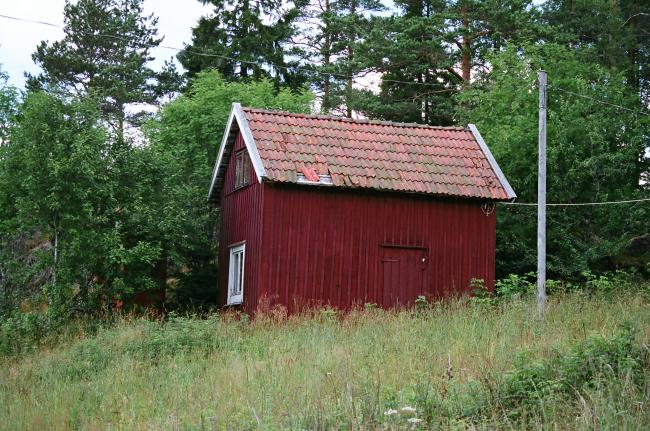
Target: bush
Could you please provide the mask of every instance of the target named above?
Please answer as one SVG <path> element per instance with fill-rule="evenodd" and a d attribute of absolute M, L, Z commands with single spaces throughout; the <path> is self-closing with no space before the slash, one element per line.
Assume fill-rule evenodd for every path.
<path fill-rule="evenodd" d="M 0 356 L 16 355 L 34 350 L 41 340 L 47 335 L 50 330 L 48 321 L 42 314 L 34 312 L 17 313 L 13 316 L 0 321 Z"/>
<path fill-rule="evenodd" d="M 523 296 L 533 294 L 537 288 L 534 282 L 536 275 L 534 272 L 530 272 L 523 275 L 513 274 L 508 275 L 506 278 L 495 281 L 495 291 L 498 296 L 503 297 Z"/>
<path fill-rule="evenodd" d="M 532 361 L 528 353 L 521 354 L 515 364 L 514 368 L 507 376 L 497 400 L 501 407 L 515 415 L 531 409 L 539 408 L 543 402 L 553 399 L 570 399 L 599 384 L 605 384 L 625 378 L 630 378 L 639 388 L 645 380 L 644 369 L 650 367 L 650 358 L 647 352 L 636 339 L 636 333 L 629 325 L 608 338 L 597 335 L 591 337 L 576 346 L 566 355 L 557 354 L 548 361 Z"/>

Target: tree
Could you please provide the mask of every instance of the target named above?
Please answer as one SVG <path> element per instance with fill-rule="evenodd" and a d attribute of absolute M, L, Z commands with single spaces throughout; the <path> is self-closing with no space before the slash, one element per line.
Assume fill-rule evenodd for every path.
<path fill-rule="evenodd" d="M 113 126 L 119 142 L 124 140 L 125 123 L 136 120 L 142 112 L 132 113 L 127 107 L 134 104 L 150 104 L 173 88 L 177 77 L 170 65 L 161 73 L 154 72 L 147 64 L 152 60 L 150 49 L 159 45 L 162 39 L 157 36 L 157 17 L 143 15 L 143 0 L 80 0 L 76 2 L 66 1 L 64 12 L 64 39 L 51 43 L 41 41 L 32 57 L 34 61 L 44 71 L 38 76 L 28 75 L 28 87 L 32 89 L 57 89 L 71 94 L 92 96 L 99 100 L 103 118 Z"/>
<path fill-rule="evenodd" d="M 287 89 L 276 90 L 273 82 L 267 79 L 256 82 L 229 82 L 215 71 L 198 73 L 186 94 L 166 105 L 155 120 L 148 124 L 146 132 L 151 144 L 146 150 L 150 169 L 157 171 L 156 182 L 160 187 L 151 194 L 140 209 L 136 224 L 147 237 L 155 238 L 162 248 L 162 254 L 168 257 L 169 274 L 180 281 L 175 292 L 176 300 L 183 302 L 190 300 L 212 302 L 216 300 L 215 286 L 216 280 L 215 244 L 212 236 L 217 220 L 217 212 L 209 207 L 206 198 L 213 167 L 232 104 L 235 100 L 245 106 L 308 113 L 314 96 L 306 90 L 298 92 Z"/>
<path fill-rule="evenodd" d="M 331 0 L 317 0 L 313 1 L 305 1 L 299 9 L 299 14 L 294 23 L 294 34 L 289 41 L 291 55 L 298 57 L 303 65 L 302 70 L 309 70 L 308 79 L 312 86 L 320 96 L 321 113 L 329 113 L 337 102 L 332 95 L 332 87 L 334 70 L 332 66 L 332 46 L 335 36 L 334 17 Z"/>
<path fill-rule="evenodd" d="M 638 92 L 645 106 L 650 105 L 650 30 L 650 8 L 647 3 L 631 0 L 548 0 L 543 6 L 545 23 L 555 30 L 548 35 L 547 39 L 581 51 L 588 61 L 595 62 L 615 72 L 621 71 L 625 74 L 627 85 Z"/>
<path fill-rule="evenodd" d="M 18 92 L 15 87 L 8 85 L 9 76 L 0 68 L 0 147 L 7 140 L 10 127 L 14 119 L 17 112 L 18 100 Z"/>
<path fill-rule="evenodd" d="M 12 212 L 7 208 L 11 203 L 11 191 L 0 187 L 0 318 L 10 310 L 16 307 L 18 303 L 15 299 L 21 296 L 20 293 L 25 290 L 22 282 L 16 287 L 14 274 L 19 269 L 19 265 L 15 263 L 15 257 L 21 244 L 14 238 L 10 237 L 4 233 L 11 224 Z M 7 173 L 2 168 L 6 159 L 6 153 L 9 143 L 9 133 L 15 122 L 19 104 L 18 90 L 12 86 L 8 85 L 8 75 L 0 69 L 0 185 L 6 179 Z"/>
<path fill-rule="evenodd" d="M 453 123 L 453 96 L 460 88 L 461 81 L 453 71 L 456 61 L 449 51 L 444 35 L 446 27 L 445 14 L 435 8 L 439 2 L 410 2 L 401 1 L 396 3 L 402 14 L 387 17 L 376 18 L 376 25 L 364 44 L 364 50 L 368 64 L 372 65 L 374 71 L 382 74 L 379 95 L 365 92 L 360 104 L 360 110 L 371 117 L 403 122 L 426 123 L 436 125 L 448 125 Z"/>
<path fill-rule="evenodd" d="M 139 180 L 123 191 L 120 177 L 124 171 L 115 170 L 116 160 L 105 151 L 108 134 L 98 106 L 89 98 L 63 97 L 43 92 L 32 92 L 20 107 L 15 125 L 11 129 L 10 138 L 0 157 L 0 188 L 3 192 L 0 202 L 0 240 L 20 240 L 24 246 L 13 256 L 3 255 L 4 262 L 14 269 L 5 285 L 14 286 L 22 284 L 40 290 L 53 317 L 64 318 L 74 312 L 95 313 L 103 306 L 132 293 L 157 287 L 154 268 L 161 255 L 160 237 L 146 236 L 146 226 L 142 221 L 149 197 L 155 189 L 159 172 L 149 169 L 149 160 L 142 149 L 133 149 L 128 158 L 131 177 Z M 19 261 L 24 267 L 16 269 L 10 259 Z"/>
<path fill-rule="evenodd" d="M 383 74 L 379 96 L 366 91 L 359 109 L 368 116 L 399 121 L 426 123 L 434 125 L 448 125 L 454 123 L 454 95 L 470 84 L 473 74 L 482 69 L 487 70 L 486 56 L 501 49 L 507 41 L 519 44 L 528 39 L 535 38 L 538 31 L 537 14 L 530 0 L 500 0 L 482 1 L 460 0 L 429 0 L 421 1 L 399 0 L 395 2 L 399 13 L 389 17 L 378 17 L 374 30 L 366 39 L 362 51 L 371 70 Z"/>
<path fill-rule="evenodd" d="M 330 3 L 331 11 L 327 13 L 329 30 L 332 38 L 328 53 L 331 59 L 331 69 L 335 71 L 329 91 L 329 104 L 333 107 L 338 105 L 343 107 L 343 112 L 347 117 L 351 117 L 355 106 L 355 98 L 354 79 L 367 70 L 367 65 L 359 54 L 360 47 L 371 28 L 370 15 L 385 9 L 379 0 L 335 0 Z"/>
<path fill-rule="evenodd" d="M 288 59 L 286 44 L 294 33 L 294 21 L 299 14 L 300 1 L 290 4 L 277 0 L 198 0 L 205 5 L 214 5 L 214 14 L 209 17 L 202 17 L 192 31 L 192 43 L 178 54 L 178 59 L 187 71 L 188 77 L 192 78 L 202 71 L 216 69 L 225 79 L 233 81 L 253 79 L 272 78 L 277 86 L 288 86 L 298 90 L 304 82 L 304 73 L 297 68 L 298 63 Z"/>
<path fill-rule="evenodd" d="M 636 113 L 639 109 L 639 97 L 628 93 L 624 74 L 611 72 L 595 64 L 585 62 L 580 54 L 554 43 L 517 49 L 513 47 L 490 58 L 491 72 L 480 76 L 476 84 L 459 95 L 461 121 L 476 123 L 517 194 L 520 202 L 536 202 L 537 101 L 536 70 L 545 69 L 549 76 L 548 109 L 548 166 L 547 201 L 565 203 L 631 199 L 648 196 L 641 183 L 642 176 L 649 171 L 650 161 L 645 151 L 650 144 L 650 138 L 647 133 L 650 117 Z M 548 214 L 548 262 L 550 274 L 563 277 L 573 277 L 588 269 L 606 268 L 609 258 L 616 255 L 629 239 L 648 232 L 649 207 L 641 205 L 595 206 L 560 208 L 550 207 Z M 513 272 L 523 273 L 535 269 L 535 207 L 508 207 L 499 209 L 497 235 L 497 267 L 501 276 Z M 624 106 L 625 110 L 610 104 Z"/>
<path fill-rule="evenodd" d="M 12 236 L 26 234 L 45 246 L 38 249 L 34 266 L 52 269 L 46 272 L 50 289 L 50 305 L 60 308 L 64 299 L 69 299 L 73 281 L 71 267 L 79 264 L 78 260 L 87 250 L 75 252 L 73 244 L 90 246 L 94 241 L 81 241 L 82 232 L 93 236 L 94 229 L 95 209 L 102 205 L 104 189 L 97 186 L 106 175 L 106 163 L 101 156 L 104 140 L 103 132 L 97 123 L 99 115 L 92 105 L 81 102 L 64 103 L 52 96 L 40 92 L 29 96 L 21 107 L 19 118 L 3 154 L 0 187 L 10 198 L 3 201 L 2 210 L 5 220 L 2 234 Z"/>

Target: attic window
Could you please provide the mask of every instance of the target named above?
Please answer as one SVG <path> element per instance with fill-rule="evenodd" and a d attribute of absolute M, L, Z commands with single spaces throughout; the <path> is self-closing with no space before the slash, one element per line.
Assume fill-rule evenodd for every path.
<path fill-rule="evenodd" d="M 234 189 L 240 188 L 250 184 L 251 180 L 251 176 L 250 159 L 246 150 L 245 149 L 240 151 L 235 154 L 235 174 Z"/>
<path fill-rule="evenodd" d="M 333 185 L 333 183 L 332 179 L 330 175 L 318 175 L 318 181 L 308 179 L 305 175 L 301 173 L 297 173 L 297 182 L 300 184 L 329 185 Z"/>

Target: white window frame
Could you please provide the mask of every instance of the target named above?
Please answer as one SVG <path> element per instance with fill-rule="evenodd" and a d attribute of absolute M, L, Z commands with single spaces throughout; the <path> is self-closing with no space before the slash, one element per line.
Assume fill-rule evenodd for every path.
<path fill-rule="evenodd" d="M 239 243 L 229 247 L 229 260 L 228 283 L 228 292 L 227 305 L 243 304 L 245 264 L 245 243 Z M 237 289 L 237 282 L 239 282 L 239 289 Z M 236 258 L 241 255 L 240 259 Z"/>
<path fill-rule="evenodd" d="M 250 162 L 250 158 L 245 148 L 235 153 L 235 173 L 234 184 L 233 191 L 244 187 L 251 183 Z"/>

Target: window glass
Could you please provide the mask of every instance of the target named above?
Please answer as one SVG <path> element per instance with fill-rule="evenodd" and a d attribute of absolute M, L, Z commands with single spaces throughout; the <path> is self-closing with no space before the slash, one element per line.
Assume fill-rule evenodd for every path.
<path fill-rule="evenodd" d="M 245 243 L 230 247 L 229 260 L 228 293 L 228 304 L 239 304 L 243 302 L 244 271 L 245 251 Z"/>
<path fill-rule="evenodd" d="M 240 188 L 250 184 L 251 171 L 250 166 L 250 160 L 245 149 L 240 151 L 235 154 L 235 174 L 234 189 Z"/>

